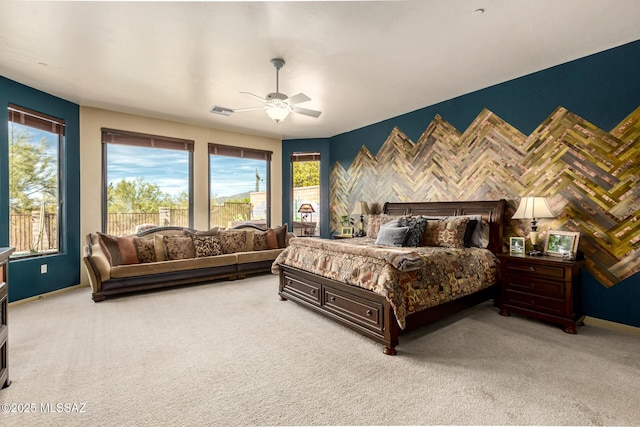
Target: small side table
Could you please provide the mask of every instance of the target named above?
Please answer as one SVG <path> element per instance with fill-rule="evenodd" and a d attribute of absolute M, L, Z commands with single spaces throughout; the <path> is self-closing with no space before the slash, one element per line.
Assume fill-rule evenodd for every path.
<path fill-rule="evenodd" d="M 564 332 L 571 334 L 577 333 L 576 326 L 583 325 L 584 315 L 582 311 L 581 272 L 583 261 L 565 260 L 559 257 L 547 256 L 531 256 L 516 254 L 499 254 L 501 277 L 501 288 L 500 315 L 509 316 L 512 312 L 562 325 Z"/>

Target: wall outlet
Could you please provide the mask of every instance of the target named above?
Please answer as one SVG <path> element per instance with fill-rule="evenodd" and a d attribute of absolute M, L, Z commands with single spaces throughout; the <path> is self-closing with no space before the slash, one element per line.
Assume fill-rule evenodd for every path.
<path fill-rule="evenodd" d="M 47 264 L 42 264 L 41 267 L 41 274 L 46 274 L 47 272 Z"/>

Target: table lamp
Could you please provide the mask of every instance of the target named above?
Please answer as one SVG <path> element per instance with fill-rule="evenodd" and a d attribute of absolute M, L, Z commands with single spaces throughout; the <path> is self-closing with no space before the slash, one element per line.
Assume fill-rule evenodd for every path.
<path fill-rule="evenodd" d="M 366 202 L 362 201 L 357 201 L 352 212 L 352 215 L 360 215 L 360 221 L 359 230 L 355 232 L 354 237 L 362 237 L 366 236 L 366 232 L 364 230 L 364 215 L 369 215 L 370 211 Z"/>
<path fill-rule="evenodd" d="M 313 207 L 310 203 L 302 203 L 298 209 L 298 213 L 301 213 L 301 221 L 303 229 L 303 233 L 308 236 L 313 232 L 309 229 L 313 227 L 308 227 L 303 223 L 308 222 L 312 222 L 312 215 L 315 211 Z"/>
<path fill-rule="evenodd" d="M 530 240 L 533 246 L 533 250 L 527 253 L 529 255 L 538 256 L 543 254 L 538 247 L 537 219 L 544 218 L 554 218 L 555 216 L 550 209 L 546 197 L 532 196 L 522 197 L 518 207 L 512 218 L 513 219 L 531 219 L 531 231 L 529 235 Z"/>

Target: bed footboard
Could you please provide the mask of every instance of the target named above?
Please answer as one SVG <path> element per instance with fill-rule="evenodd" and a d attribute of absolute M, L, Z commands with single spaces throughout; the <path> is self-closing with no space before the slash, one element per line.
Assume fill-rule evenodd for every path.
<path fill-rule="evenodd" d="M 280 265 L 280 277 L 279 294 L 281 300 L 292 300 L 363 335 L 383 344 L 383 354 L 395 355 L 399 336 L 403 333 L 437 321 L 458 312 L 469 308 L 479 303 L 498 296 L 499 288 L 498 284 L 458 299 L 417 312 L 407 316 L 405 330 L 400 329 L 390 304 L 385 298 L 368 290 L 360 288 L 315 275 L 290 266 Z"/>
<path fill-rule="evenodd" d="M 395 355 L 398 342 L 399 329 L 392 309 L 389 303 L 385 298 L 370 291 L 325 278 L 288 266 L 280 265 L 280 277 L 279 294 L 282 300 L 290 299 L 384 345 L 383 352 L 388 355 Z"/>

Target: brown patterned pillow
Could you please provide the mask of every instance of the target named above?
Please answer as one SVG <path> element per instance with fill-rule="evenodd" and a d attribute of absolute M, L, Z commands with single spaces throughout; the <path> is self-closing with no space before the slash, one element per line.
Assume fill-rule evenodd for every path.
<path fill-rule="evenodd" d="M 285 248 L 286 246 L 286 237 L 288 230 L 288 224 L 285 223 L 279 227 L 274 228 L 275 231 L 278 244 L 277 248 Z"/>
<path fill-rule="evenodd" d="M 266 237 L 268 249 L 275 249 L 279 248 L 279 244 L 277 238 L 276 231 L 273 229 L 268 229 L 266 233 Z"/>
<path fill-rule="evenodd" d="M 220 235 L 222 250 L 223 254 L 228 254 L 245 251 L 246 247 L 246 232 L 242 230 L 227 230 L 223 231 L 220 231 Z"/>
<path fill-rule="evenodd" d="M 125 236 L 121 237 L 109 235 L 101 233 L 97 233 L 100 246 L 107 257 L 112 266 L 131 264 L 137 264 L 139 262 L 133 240 L 137 236 Z"/>
<path fill-rule="evenodd" d="M 267 241 L 267 234 L 266 230 L 265 232 L 256 231 L 254 234 L 254 251 L 257 251 L 268 250 L 269 248 Z"/>
<path fill-rule="evenodd" d="M 400 218 L 400 217 L 396 216 L 392 216 L 384 214 L 379 215 L 370 215 L 368 218 L 367 233 L 367 237 L 374 239 L 377 238 L 379 231 L 381 226 L 387 223 Z"/>
<path fill-rule="evenodd" d="M 195 258 L 195 249 L 192 238 L 187 236 L 171 235 L 164 235 L 163 240 L 168 261 L 169 260 L 173 260 Z"/>
<path fill-rule="evenodd" d="M 155 246 L 153 237 L 147 238 L 136 237 L 132 239 L 136 252 L 137 258 L 141 264 L 142 263 L 156 262 L 157 260 Z"/>
<path fill-rule="evenodd" d="M 464 247 L 464 238 L 469 218 L 462 217 L 456 218 L 437 220 L 428 220 L 424 234 L 425 246 L 430 246 L 451 247 L 460 248 Z"/>
<path fill-rule="evenodd" d="M 97 232 L 98 238 L 98 242 L 102 250 L 109 261 L 110 265 L 115 266 L 120 264 L 121 262 L 119 251 L 117 244 L 117 237 Z"/>
<path fill-rule="evenodd" d="M 222 254 L 221 241 L 220 237 L 217 235 L 192 235 L 191 237 L 193 241 L 195 252 L 196 257 L 204 257 L 220 255 Z"/>

